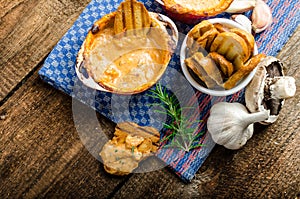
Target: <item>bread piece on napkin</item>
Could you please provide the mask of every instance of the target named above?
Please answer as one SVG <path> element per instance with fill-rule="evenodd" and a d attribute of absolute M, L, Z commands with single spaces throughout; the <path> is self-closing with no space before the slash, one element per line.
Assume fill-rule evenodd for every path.
<path fill-rule="evenodd" d="M 135 123 L 131 122 L 124 122 L 117 124 L 115 130 L 114 137 L 105 144 L 99 154 L 103 160 L 104 168 L 108 173 L 116 175 L 126 175 L 132 172 L 136 168 L 138 167 L 139 162 L 152 154 L 157 151 L 160 134 L 155 128 L 151 127 L 144 127 L 140 126 Z"/>

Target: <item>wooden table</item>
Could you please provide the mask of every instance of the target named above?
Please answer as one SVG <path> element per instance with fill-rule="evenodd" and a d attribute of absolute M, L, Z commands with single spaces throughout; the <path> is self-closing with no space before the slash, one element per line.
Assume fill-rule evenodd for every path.
<path fill-rule="evenodd" d="M 39 77 L 37 73 L 47 55 L 76 19 L 90 0 L 0 0 L 0 176 L 0 198 L 66 197 L 75 198 L 91 197 L 106 198 L 212 198 L 220 197 L 249 198 L 294 198 L 300 195 L 300 149 L 299 145 L 300 137 L 300 85 L 299 81 L 300 73 L 300 26 L 277 56 L 287 65 L 286 73 L 296 78 L 298 90 L 295 97 L 287 100 L 278 120 L 275 124 L 267 127 L 257 127 L 252 139 L 241 150 L 231 151 L 217 145 L 191 183 L 185 185 L 168 167 L 151 173 L 133 174 L 123 177 L 115 177 L 106 174 L 101 163 L 90 154 L 81 142 L 74 126 L 72 115 L 72 99 L 68 96 L 46 84 Z M 107 133 L 112 133 L 115 125 L 103 117 L 99 116 L 100 123 L 105 126 Z"/>

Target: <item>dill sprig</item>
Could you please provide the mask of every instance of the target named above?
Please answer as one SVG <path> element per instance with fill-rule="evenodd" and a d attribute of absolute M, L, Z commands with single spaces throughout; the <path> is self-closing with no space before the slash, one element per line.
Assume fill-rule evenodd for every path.
<path fill-rule="evenodd" d="M 150 90 L 151 94 L 149 96 L 160 101 L 160 103 L 154 103 L 150 104 L 161 107 L 166 111 L 156 110 L 155 111 L 162 114 L 167 114 L 172 120 L 168 123 L 163 123 L 164 128 L 168 129 L 171 133 L 163 138 L 160 142 L 169 142 L 164 146 L 169 148 L 174 147 L 178 148 L 187 152 L 198 147 L 203 146 L 199 141 L 199 139 L 203 133 L 203 132 L 196 134 L 194 133 L 197 129 L 197 124 L 202 121 L 198 120 L 191 121 L 191 119 L 182 113 L 187 109 L 191 109 L 191 107 L 183 107 L 181 108 L 175 95 L 173 94 L 169 96 L 166 88 L 163 89 L 159 82 L 156 86 L 155 90 Z"/>

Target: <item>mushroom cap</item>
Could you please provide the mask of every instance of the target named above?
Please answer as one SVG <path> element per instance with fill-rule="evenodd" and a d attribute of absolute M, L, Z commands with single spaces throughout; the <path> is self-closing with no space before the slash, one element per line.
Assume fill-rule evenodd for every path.
<path fill-rule="evenodd" d="M 262 110 L 262 101 L 264 97 L 264 90 L 265 80 L 267 76 L 267 72 L 264 66 L 260 64 L 257 66 L 257 70 L 253 78 L 246 88 L 245 93 L 245 97 L 246 105 L 250 112 L 258 112 Z"/>
<path fill-rule="evenodd" d="M 257 66 L 257 70 L 253 78 L 246 88 L 245 92 L 245 96 L 246 106 L 250 112 L 255 113 L 253 112 L 258 112 L 266 110 L 271 110 L 265 102 L 274 103 L 270 99 L 270 94 L 268 91 L 269 86 L 266 80 L 267 77 L 273 78 L 275 76 L 284 76 L 283 69 L 283 64 L 276 57 L 268 56 L 262 60 Z M 271 114 L 267 120 L 260 122 L 262 124 L 267 125 L 273 123 L 277 120 L 279 113 L 277 114 Z M 274 105 L 277 106 L 280 111 L 284 103 L 284 99 L 281 99 L 279 103 L 280 104 Z"/>

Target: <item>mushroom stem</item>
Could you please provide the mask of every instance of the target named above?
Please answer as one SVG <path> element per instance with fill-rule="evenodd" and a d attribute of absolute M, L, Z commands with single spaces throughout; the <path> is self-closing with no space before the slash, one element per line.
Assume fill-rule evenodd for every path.
<path fill-rule="evenodd" d="M 281 77 L 267 78 L 267 82 L 270 82 L 270 86 L 269 86 L 271 97 L 271 98 L 276 99 L 284 99 L 289 98 L 294 96 L 296 91 L 295 79 L 293 77 L 287 76 L 279 76 Z"/>

